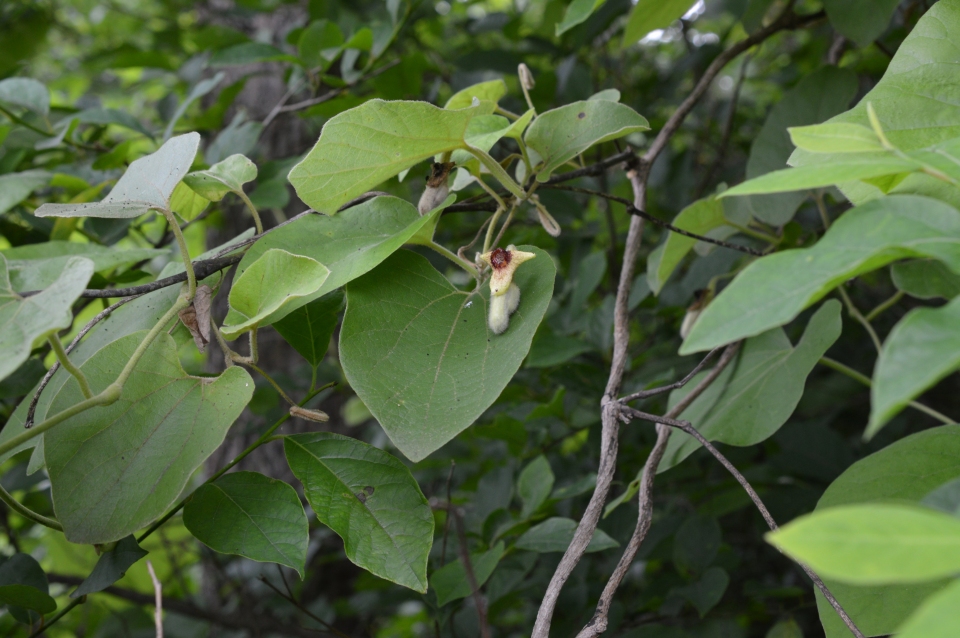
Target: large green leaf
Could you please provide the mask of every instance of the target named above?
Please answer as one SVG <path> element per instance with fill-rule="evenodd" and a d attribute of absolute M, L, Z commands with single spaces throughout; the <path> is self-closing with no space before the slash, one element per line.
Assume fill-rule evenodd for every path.
<path fill-rule="evenodd" d="M 920 308 L 912 310 L 895 326 L 885 341 L 874 371 L 874 381 L 871 391 L 871 413 L 866 435 L 870 437 L 914 399 L 960 366 L 960 302 L 959 298 L 940 308 Z"/>
<path fill-rule="evenodd" d="M 565 552 L 574 538 L 577 526 L 577 522 L 572 519 L 559 517 L 552 517 L 529 529 L 516 541 L 515 548 L 542 553 Z M 589 553 L 602 551 L 619 546 L 619 543 L 601 529 L 596 529 L 585 551 Z"/>
<path fill-rule="evenodd" d="M 554 170 L 596 144 L 620 138 L 634 132 L 649 130 L 649 125 L 646 119 L 628 106 L 607 100 L 589 100 L 572 103 L 540 114 L 529 127 L 524 137 L 526 144 L 538 153 L 545 163 L 537 172 L 537 180 L 543 182 L 548 180 Z"/>
<path fill-rule="evenodd" d="M 787 128 L 821 123 L 828 118 L 844 111 L 856 94 L 858 87 L 857 77 L 850 70 L 827 66 L 805 76 L 793 87 L 789 89 L 770 111 L 761 129 L 753 141 L 746 167 L 746 178 L 751 179 L 787 167 L 787 160 L 794 149 Z M 805 192 L 780 195 L 754 197 L 738 202 L 754 217 L 778 227 L 790 220 L 806 196 Z"/>
<path fill-rule="evenodd" d="M 831 119 L 830 123 L 851 123 L 870 126 L 865 105 L 872 104 L 888 139 L 893 145 L 905 151 L 920 149 L 960 136 L 960 68 L 956 64 L 960 51 L 960 40 L 950 35 L 960 31 L 960 4 L 953 0 L 946 0 L 934 4 L 922 17 L 898 48 L 883 77 L 855 108 Z M 955 206 L 960 205 L 960 191 L 930 176 L 916 173 L 907 177 L 889 192 L 927 194 L 934 197 L 943 197 Z M 861 181 L 852 181 L 841 186 L 841 191 L 856 204 L 884 194 L 879 187 Z M 793 167 L 832 162 L 836 159 L 828 154 L 815 154 L 797 149 L 788 161 Z M 838 0 L 834 5 L 849 4 L 851 15 L 855 12 L 858 20 L 869 22 L 871 18 L 863 17 L 860 3 L 849 3 Z M 884 5 L 892 4 L 894 0 L 873 0 Z"/>
<path fill-rule="evenodd" d="M 405 251 L 397 252 L 374 270 L 347 287 L 347 308 L 340 335 L 341 362 L 349 382 L 395 444 L 411 460 L 420 461 L 469 426 L 493 403 L 518 369 L 530 347 L 531 341 L 552 297 L 555 269 L 551 256 L 533 246 L 519 247 L 538 256 L 520 267 L 513 278 L 522 293 L 518 307 L 506 332 L 497 336 L 487 327 L 489 285 L 469 293 L 456 289 L 421 256 Z"/>
<path fill-rule="evenodd" d="M 48 594 L 48 579 L 38 562 L 30 554 L 16 553 L 0 565 L 0 603 L 31 610 L 44 614 L 54 611 L 57 607 L 55 600 Z"/>
<path fill-rule="evenodd" d="M 960 212 L 942 202 L 919 196 L 891 196 L 862 205 L 844 214 L 812 248 L 789 250 L 758 259 L 741 272 L 702 313 L 680 350 L 682 355 L 705 350 L 751 336 L 791 321 L 804 309 L 819 300 L 844 281 L 902 258 L 913 257 L 934 257 L 943 261 L 953 270 L 960 273 Z"/>
<path fill-rule="evenodd" d="M 862 47 L 868 46 L 885 31 L 896 9 L 900 3 L 899 0 L 824 0 L 823 4 L 830 22 L 839 33 L 855 42 Z"/>
<path fill-rule="evenodd" d="M 219 201 L 229 192 L 239 193 L 243 191 L 243 185 L 256 179 L 257 175 L 257 166 L 242 154 L 234 154 L 215 164 L 208 169 L 190 173 L 183 178 L 184 183 L 203 198 L 212 201 Z"/>
<path fill-rule="evenodd" d="M 285 437 L 284 448 L 290 468 L 303 485 L 306 498 L 320 521 L 343 538 L 347 559 L 380 577 L 423 593 L 427 590 L 427 561 L 433 539 L 434 519 L 431 509 L 415 480 L 404 464 L 388 453 L 351 438 L 331 433 L 313 433 Z"/>
<path fill-rule="evenodd" d="M 472 594 L 471 584 L 466 576 L 466 571 L 461 559 L 456 559 L 437 570 L 430 576 L 430 586 L 436 593 L 438 606 L 442 606 L 450 602 L 464 598 Z M 470 561 L 477 587 L 482 587 L 494 571 L 504 553 L 504 542 L 498 542 L 494 547 L 484 552 L 471 554 Z"/>
<path fill-rule="evenodd" d="M 953 575 L 960 570 L 960 519 L 935 510 L 902 504 L 862 504 L 823 509 L 796 519 L 777 531 L 766 534 L 768 541 L 790 556 L 807 564 L 821 576 L 852 584 L 870 585 L 925 582 Z"/>
<path fill-rule="evenodd" d="M 320 298 L 295 310 L 273 324 L 278 333 L 314 367 L 319 365 L 327 351 L 334 331 L 339 321 L 339 316 L 345 306 L 345 298 L 342 291 L 336 290 Z"/>
<path fill-rule="evenodd" d="M 150 553 L 139 546 L 134 536 L 130 534 L 119 541 L 113 547 L 101 554 L 93 570 L 89 575 L 69 597 L 76 598 L 101 591 L 123 578 L 129 568 Z"/>
<path fill-rule="evenodd" d="M 675 233 L 668 233 L 665 242 L 650 254 L 647 261 L 647 279 L 650 289 L 654 294 L 658 294 L 676 267 L 699 240 Z M 713 197 L 709 197 L 696 201 L 685 208 L 673 219 L 673 226 L 701 235 L 706 235 L 711 231 L 727 224 L 723 204 Z"/>
<path fill-rule="evenodd" d="M 787 130 L 795 147 L 817 153 L 845 153 L 868 152 L 881 152 L 885 150 L 880 140 L 874 131 L 868 127 L 850 123 L 827 123 L 806 126 L 792 127 Z"/>
<path fill-rule="evenodd" d="M 176 186 L 188 172 L 199 148 L 200 136 L 194 132 L 171 138 L 155 152 L 132 162 L 124 174 L 106 197 L 98 203 L 64 204 L 45 203 L 34 212 L 38 217 L 81 217 L 134 218 L 154 210 L 169 209 L 171 196 Z"/>
<path fill-rule="evenodd" d="M 17 173 L 10 173 L 0 176 L 0 214 L 5 213 L 22 201 L 38 188 L 46 185 L 50 180 L 53 174 L 42 170 L 28 170 Z"/>
<path fill-rule="evenodd" d="M 666 28 L 679 19 L 695 4 L 695 0 L 638 0 L 631 12 L 624 30 L 622 46 L 626 47 L 633 44 L 654 30 Z"/>
<path fill-rule="evenodd" d="M 290 172 L 289 178 L 303 202 L 320 212 L 333 215 L 342 204 L 406 169 L 439 153 L 466 147 L 465 136 L 467 125 L 474 116 L 489 113 L 494 103 L 486 102 L 474 107 L 454 111 L 439 108 L 424 102 L 386 101 L 375 99 L 340 114 L 327 121 L 315 146 Z"/>
<path fill-rule="evenodd" d="M 0 379 L 5 378 L 19 367 L 29 356 L 32 349 L 51 334 L 71 326 L 73 322 L 72 305 L 83 291 L 93 273 L 94 264 L 91 260 L 81 257 L 71 257 L 65 262 L 57 279 L 47 288 L 38 294 L 25 298 L 16 294 L 11 286 L 6 258 L 0 255 L 0 352 L 4 353 L 0 361 Z"/>
<path fill-rule="evenodd" d="M 732 372 L 727 375 L 721 390 L 702 394 L 678 417 L 689 421 L 709 440 L 740 446 L 753 445 L 770 437 L 787 421 L 802 397 L 806 379 L 818 361 L 841 334 L 840 302 L 830 299 L 813 315 L 799 343 L 793 348 L 782 329 L 776 328 L 747 340 Z M 674 466 L 701 447 L 697 440 L 683 432 L 677 430 L 671 437 L 658 470 L 662 472 Z M 696 383 L 692 383 L 671 394 L 670 403 L 677 404 Z"/>
<path fill-rule="evenodd" d="M 239 265 L 237 272 L 238 278 L 267 250 L 276 248 L 315 259 L 328 267 L 331 272 L 320 288 L 313 293 L 287 303 L 273 317 L 274 322 L 296 309 L 323 296 L 371 270 L 404 244 L 411 242 L 418 231 L 436 223 L 440 210 L 421 217 L 414 206 L 408 202 L 394 197 L 377 197 L 335 216 L 310 215 L 269 233 L 250 248 Z"/>
<path fill-rule="evenodd" d="M 41 289 L 51 285 L 63 271 L 70 258 L 76 256 L 88 258 L 93 261 L 95 272 L 104 272 L 120 266 L 150 259 L 157 256 L 167 254 L 167 251 L 143 248 L 130 248 L 108 247 L 97 244 L 54 240 L 36 244 L 30 244 L 5 249 L 0 251 L 7 260 L 10 273 L 10 279 L 14 289 L 18 291 L 28 291 Z"/>
<path fill-rule="evenodd" d="M 303 578 L 309 538 L 309 526 L 303 507 L 295 490 L 286 483 L 255 472 L 235 472 L 224 475 L 212 483 L 204 484 L 191 495 L 184 508 L 183 515 L 184 526 L 199 540 L 217 552 L 238 555 L 260 562 L 272 562 L 294 568 Z"/>
<path fill-rule="evenodd" d="M 284 307 L 315 293 L 319 290 L 331 272 L 326 266 L 309 257 L 293 254 L 281 249 L 268 249 L 235 279 L 229 295 L 229 310 L 222 327 L 224 337 L 231 340 L 243 333 L 262 325 L 268 325 L 286 314 Z"/>
<path fill-rule="evenodd" d="M 96 325 L 69 355 L 75 365 L 80 365 L 105 346 L 130 334 L 153 327 L 176 300 L 181 288 L 176 286 L 170 286 L 141 296 L 120 307 Z M 72 379 L 71 375 L 61 368 L 53 376 L 37 403 L 34 423 L 40 423 L 46 418 L 52 401 L 67 380 Z M 23 431 L 32 392 L 17 407 L 0 433 L 0 444 Z M 0 462 L 25 449 L 36 447 L 37 451 L 31 460 L 30 473 L 42 466 L 43 456 L 43 435 L 28 441 L 0 457 Z M 160 278 L 183 272 L 184 266 L 180 260 L 173 260 L 159 274 Z M 206 259 L 226 246 L 217 246 L 197 258 Z M 253 234 L 253 228 L 234 238 L 231 242 L 242 241 Z M 213 287 L 217 282 L 221 274 L 215 273 L 205 282 Z M 185 340 L 192 340 L 188 334 L 175 332 L 175 337 L 180 333 Z"/>
<path fill-rule="evenodd" d="M 897 638 L 953 638 L 957 632 L 957 611 L 960 607 L 960 580 L 955 580 L 950 586 L 927 599 L 923 604 L 896 632 Z"/>
<path fill-rule="evenodd" d="M 817 505 L 817 510 L 851 504 L 890 501 L 917 503 L 937 487 L 960 476 L 960 426 L 942 426 L 911 435 L 855 463 L 830 485 Z M 862 587 L 828 580 L 827 585 L 859 627 L 869 636 L 891 634 L 930 595 L 943 587 L 946 581 L 918 584 L 908 584 Z M 849 631 L 828 602 L 817 592 L 817 601 L 821 620 L 828 638 L 849 638 Z"/>
<path fill-rule="evenodd" d="M 165 511 L 181 493 L 192 473 L 222 442 L 230 426 L 250 400 L 254 383 L 242 368 L 233 366 L 216 378 L 189 377 L 181 367 L 174 338 L 162 333 L 145 353 L 124 386 L 120 399 L 110 406 L 95 408 L 74 416 L 46 432 L 44 444 L 46 466 L 49 473 L 55 510 L 67 538 L 74 543 L 103 543 L 118 540 L 148 524 Z M 146 333 L 133 333 L 100 350 L 81 366 L 95 394 L 111 385 Z M 77 383 L 71 379 L 58 393 L 50 410 L 55 413 L 83 400 Z"/>

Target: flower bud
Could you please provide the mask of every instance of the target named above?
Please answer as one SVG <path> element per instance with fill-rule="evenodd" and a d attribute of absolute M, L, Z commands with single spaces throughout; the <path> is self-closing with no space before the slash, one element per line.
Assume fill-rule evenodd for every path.
<path fill-rule="evenodd" d="M 535 86 L 535 81 L 533 75 L 528 66 L 524 63 L 520 63 L 518 67 L 518 74 L 520 82 L 523 88 L 528 91 L 533 89 Z"/>
<path fill-rule="evenodd" d="M 509 325 L 509 317 L 518 308 L 520 297 L 520 288 L 512 282 L 507 288 L 505 293 L 500 295 L 491 296 L 488 318 L 488 325 L 491 331 L 499 335 L 506 331 Z"/>
<path fill-rule="evenodd" d="M 418 204 L 418 210 L 420 215 L 424 215 L 438 206 L 445 200 L 449 193 L 447 181 L 450 173 L 454 167 L 454 163 L 450 162 L 444 163 L 435 163 L 432 164 L 431 173 L 427 178 L 427 186 L 422 194 Z"/>

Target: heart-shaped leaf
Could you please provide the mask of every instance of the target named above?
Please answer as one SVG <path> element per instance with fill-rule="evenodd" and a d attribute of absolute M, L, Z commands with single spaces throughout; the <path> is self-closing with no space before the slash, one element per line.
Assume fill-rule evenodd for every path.
<path fill-rule="evenodd" d="M 235 472 L 224 475 L 212 483 L 204 484 L 191 495 L 184 508 L 183 517 L 184 525 L 199 540 L 217 552 L 238 555 L 260 562 L 272 562 L 294 568 L 303 578 L 309 538 L 309 526 L 303 507 L 295 490 L 288 484 L 255 472 Z"/>
<path fill-rule="evenodd" d="M 426 568 L 434 531 L 434 517 L 427 501 L 407 467 L 388 453 L 351 438 L 331 433 L 313 433 L 285 437 L 284 447 L 289 466 L 304 486 L 305 496 L 320 521 L 343 538 L 346 555 L 352 562 L 378 576 L 423 593 L 427 588 Z"/>
<path fill-rule="evenodd" d="M 222 331 L 225 338 L 231 340 L 243 333 L 262 325 L 268 325 L 279 317 L 285 305 L 314 293 L 321 287 L 330 273 L 326 266 L 309 257 L 293 254 L 281 249 L 270 249 L 264 253 L 236 278 L 229 294 L 230 309 L 224 321 Z"/>
<path fill-rule="evenodd" d="M 466 147 L 464 138 L 468 124 L 474 116 L 491 113 L 494 104 L 490 102 L 455 111 L 441 109 L 425 102 L 387 101 L 375 99 L 335 116 L 326 122 L 317 143 L 304 159 L 290 171 L 289 180 L 303 201 L 317 211 L 333 215 L 342 204 L 417 163 L 440 153 Z"/>
<path fill-rule="evenodd" d="M 543 113 L 534 120 L 525 134 L 526 144 L 537 152 L 545 163 L 536 175 L 539 182 L 547 181 L 555 169 L 594 145 L 622 137 L 634 132 L 649 130 L 649 125 L 646 119 L 628 106 L 615 102 L 603 100 L 589 100 L 572 103 Z"/>
<path fill-rule="evenodd" d="M 757 260 L 744 269 L 701 314 L 679 352 L 685 354 L 706 350 L 760 333 L 791 321 L 804 309 L 817 301 L 848 279 L 906 257 L 934 257 L 943 261 L 953 270 L 960 273 L 960 212 L 939 201 L 919 196 L 891 196 L 869 202 L 843 214 L 814 247 L 780 252 Z"/>
<path fill-rule="evenodd" d="M 488 327 L 489 286 L 467 293 L 454 288 L 425 258 L 407 251 L 397 252 L 374 270 L 347 287 L 347 309 L 340 335 L 341 361 L 350 384 L 378 420 L 395 445 L 410 459 L 418 462 L 469 426 L 493 403 L 516 372 L 530 348 L 531 341 L 552 297 L 555 269 L 552 258 L 542 250 L 528 246 L 519 248 L 538 255 L 518 269 L 513 280 L 521 291 L 520 303 L 505 333 L 496 336 Z"/>
<path fill-rule="evenodd" d="M 222 442 L 230 426 L 250 400 L 254 383 L 241 367 L 230 367 L 216 379 L 192 377 L 183 372 L 173 338 L 162 333 L 146 352 L 126 382 L 120 399 L 110 406 L 95 408 L 74 416 L 44 433 L 45 462 L 49 473 L 55 511 L 69 541 L 90 544 L 117 541 L 155 520 L 177 499 L 194 471 Z M 142 332 L 131 334 L 104 347 L 81 366 L 95 394 L 113 382 L 146 334 Z M 70 380 L 59 391 L 50 410 L 54 413 L 79 403 L 83 397 L 75 380 Z"/>
<path fill-rule="evenodd" d="M 33 347 L 58 330 L 70 327 L 73 322 L 72 305 L 83 291 L 94 271 L 94 261 L 81 257 L 71 257 L 65 262 L 57 279 L 47 288 L 38 294 L 25 298 L 16 294 L 11 286 L 6 258 L 0 255 L 0 350 L 5 356 L 0 357 L 0 379 L 5 378 L 19 367 L 28 357 Z"/>
<path fill-rule="evenodd" d="M 436 224 L 440 210 L 421 217 L 412 203 L 393 197 L 376 197 L 335 216 L 309 215 L 266 235 L 250 248 L 239 265 L 237 272 L 238 279 L 261 256 L 270 249 L 279 248 L 294 254 L 312 258 L 326 265 L 332 271 L 321 287 L 311 294 L 289 302 L 274 315 L 273 320 L 277 321 L 288 313 L 331 292 L 374 268 L 405 243 L 413 242 L 417 232 Z"/>
<path fill-rule="evenodd" d="M 190 173 L 183 178 L 184 183 L 203 198 L 212 201 L 219 201 L 229 192 L 242 192 L 243 185 L 257 178 L 257 166 L 242 154 L 234 154 L 215 164 L 208 169 Z"/>
<path fill-rule="evenodd" d="M 167 210 L 170 206 L 170 198 L 175 188 L 189 170 L 198 150 L 200 139 L 199 133 L 192 132 L 169 139 L 155 152 L 132 162 L 127 170 L 107 196 L 101 202 L 78 204 L 44 204 L 35 211 L 35 215 L 42 217 L 84 217 L 129 218 L 137 217 L 153 210 Z"/>

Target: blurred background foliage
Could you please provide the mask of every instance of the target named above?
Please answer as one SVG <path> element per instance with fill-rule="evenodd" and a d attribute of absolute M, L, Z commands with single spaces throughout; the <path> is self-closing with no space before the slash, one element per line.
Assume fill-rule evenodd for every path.
<path fill-rule="evenodd" d="M 54 174 L 47 188 L 0 212 L 0 249 L 57 239 L 143 249 L 172 243 L 162 220 L 87 220 L 82 226 L 31 215 L 39 201 L 89 201 L 171 132 L 200 131 L 205 149 L 195 169 L 240 152 L 252 157 L 261 171 L 249 194 L 270 227 L 305 209 L 284 179 L 289 169 L 314 144 L 326 119 L 371 98 L 418 99 L 442 105 L 457 89 L 501 77 L 511 90 L 500 105 L 517 113 L 526 110 L 515 70 L 524 61 L 537 79 L 531 98 L 540 111 L 613 88 L 658 130 L 719 52 L 783 9 L 783 0 L 710 0 L 696 3 L 683 19 L 623 47 L 629 0 L 607 0 L 582 23 L 556 36 L 567 0 L 308 0 L 6 0 L 0 4 L 0 77 L 25 76 L 45 82 L 52 95 L 47 121 L 19 122 L 0 116 L 0 175 L 39 168 Z M 568 192 L 541 190 L 541 198 L 564 229 L 552 239 L 533 218 L 513 227 L 508 241 L 548 248 L 560 266 L 554 301 L 519 374 L 477 424 L 412 469 L 427 498 L 451 498 L 465 509 L 470 552 L 508 548 L 484 587 L 496 636 L 527 636 L 544 590 L 564 547 L 531 552 L 515 545 L 522 532 L 551 517 L 578 519 L 592 489 L 599 452 L 599 404 L 610 363 L 615 286 L 628 217 L 621 205 Z M 766 527 L 742 490 L 702 449 L 657 479 L 654 526 L 612 607 L 610 635 L 638 638 L 822 637 L 812 590 L 800 569 L 761 540 Z M 669 220 L 691 202 L 753 174 L 783 167 L 790 150 L 784 127 L 820 121 L 844 109 L 876 83 L 900 43 L 931 2 L 904 0 L 872 44 L 847 40 L 825 19 L 804 30 L 782 32 L 725 68 L 652 168 L 648 212 Z M 213 553 L 192 538 L 175 518 L 145 544 L 164 584 L 166 636 L 459 636 L 479 635 L 471 597 L 438 600 L 435 588 L 423 596 L 380 580 L 345 560 L 340 538 L 313 520 L 306 581 L 285 569 Z M 923 414 L 905 412 L 868 444 L 860 439 L 869 411 L 869 389 L 829 369 L 818 366 L 794 415 L 771 439 L 750 448 L 720 447 L 759 490 L 777 521 L 811 511 L 827 485 L 855 460 L 933 422 Z M 631 302 L 631 346 L 625 392 L 670 382 L 689 371 L 696 361 L 677 356 L 680 323 L 697 290 L 727 279 L 744 262 L 742 254 L 700 245 L 654 296 L 642 266 L 664 235 L 648 224 Z M 585 557 L 562 592 L 553 635 L 570 636 L 584 624 L 637 519 L 636 478 L 655 437 L 653 427 L 636 422 L 622 430 L 614 498 L 599 526 L 611 540 Z M 142 561 L 115 587 L 90 599 L 48 631 L 49 636 L 152 637 L 152 587 Z M 97 554 L 3 510 L 1 552 L 26 551 L 40 559 L 59 601 L 90 572 Z M 317 371 L 318 382 L 339 381 L 312 404 L 333 415 L 328 427 L 390 450 L 390 441 L 346 384 L 333 347 Z M 216 247 L 252 225 L 241 203 L 229 197 L 198 214 L 182 202 L 191 254 Z M 285 412 L 274 389 L 259 381 L 254 399 L 208 467 L 216 469 Z M 261 331 L 262 365 L 292 393 L 304 393 L 314 371 L 271 328 Z M 5 463 L 1 483 L 37 511 L 51 510 L 44 473 L 26 475 L 27 453 Z M 816 204 L 806 199 L 766 225 L 795 246 L 810 243 L 822 229 Z M 865 373 L 874 365 L 868 335 L 845 316 L 845 331 L 828 354 Z M 0 411 L 5 419 L 44 372 L 42 351 L 0 386 Z M 445 215 L 437 237 L 448 247 L 468 243 L 488 213 L 462 212 Z M 170 256 L 98 273 L 98 286 L 134 284 L 154 279 Z M 850 288 L 859 307 L 872 308 L 896 291 L 884 270 Z M 810 120 L 810 105 L 829 102 L 823 75 L 804 82 L 825 65 L 844 69 L 837 107 Z M 456 564 L 457 538 L 440 511 L 431 566 Z M 292 481 L 277 442 L 240 465 Z M 416 203 L 429 167 L 425 164 L 382 188 Z M 580 185 L 632 199 L 624 172 L 613 170 Z M 956 408 L 955 377 L 927 396 L 943 412 Z M 194 371 L 221 369 L 190 346 L 182 349 L 185 366 Z M 876 320 L 882 334 L 911 307 L 908 301 Z M 0 632 L 26 635 L 12 616 L 0 612 Z M 78 326 L 108 303 L 87 299 Z M 589 163 L 618 152 L 611 142 L 582 159 Z M 796 342 L 809 316 L 807 312 L 786 332 Z M 800 0 L 797 12 L 816 13 L 820 2 Z M 625 141 L 641 150 L 648 138 L 636 133 Z M 828 194 L 826 203 L 835 215 L 845 206 Z M 302 423 L 283 428 L 285 433 L 319 427 Z M 449 264 L 428 253 L 441 271 Z"/>

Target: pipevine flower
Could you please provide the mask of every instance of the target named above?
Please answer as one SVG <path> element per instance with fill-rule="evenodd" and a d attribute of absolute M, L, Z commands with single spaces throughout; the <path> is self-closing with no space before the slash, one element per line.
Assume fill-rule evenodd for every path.
<path fill-rule="evenodd" d="M 512 244 L 506 249 L 499 248 L 479 256 L 480 260 L 490 266 L 492 270 L 490 285 L 491 296 L 488 318 L 488 327 L 496 334 L 502 334 L 508 328 L 510 315 L 518 308 L 520 299 L 520 289 L 512 280 L 516 269 L 524 262 L 534 258 L 536 254 L 517 250 Z"/>

